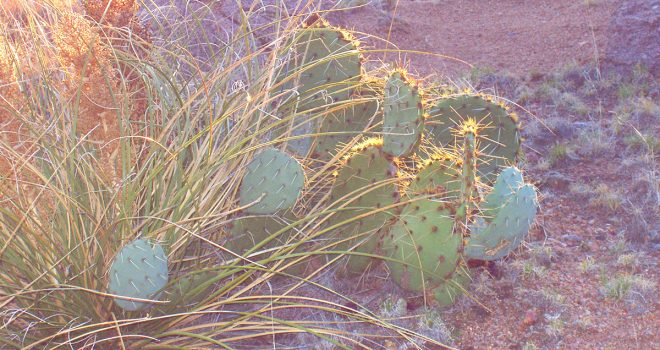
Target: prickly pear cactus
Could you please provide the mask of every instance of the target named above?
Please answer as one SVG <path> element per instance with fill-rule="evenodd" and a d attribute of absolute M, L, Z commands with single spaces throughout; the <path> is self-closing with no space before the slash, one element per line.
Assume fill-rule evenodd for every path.
<path fill-rule="evenodd" d="M 401 287 L 413 291 L 432 291 L 442 286 L 452 278 L 459 262 L 463 241 L 461 234 L 454 231 L 454 220 L 455 208 L 450 202 L 442 202 L 426 198 L 415 200 L 406 206 L 397 221 L 383 240 L 383 249 L 388 257 L 393 260 L 386 260 L 392 277 Z"/>
<path fill-rule="evenodd" d="M 248 165 L 240 187 L 239 197 L 241 206 L 246 206 L 258 200 L 258 202 L 246 208 L 246 212 L 252 214 L 271 214 L 292 207 L 301 193 L 305 180 L 304 172 L 299 162 L 290 156 L 274 148 L 268 148 L 255 155 L 254 159 Z"/>
<path fill-rule="evenodd" d="M 468 268 L 465 266 L 459 265 L 451 279 L 446 280 L 444 284 L 434 290 L 433 293 L 435 299 L 441 307 L 451 305 L 465 292 L 471 281 Z"/>
<path fill-rule="evenodd" d="M 458 143 L 454 130 L 461 125 L 469 118 L 476 120 L 479 125 L 477 135 L 480 146 L 478 150 L 477 168 L 479 176 L 488 181 L 494 180 L 500 168 L 515 163 L 520 149 L 520 138 L 518 118 L 514 113 L 510 113 L 504 105 L 493 102 L 489 97 L 478 94 L 468 94 L 442 98 L 431 108 L 427 122 L 427 129 L 437 143 L 444 147 L 456 147 Z"/>
<path fill-rule="evenodd" d="M 520 245 L 522 241 L 527 234 L 535 216 L 538 206 L 536 191 L 532 185 L 524 184 L 516 188 L 509 188 L 509 183 L 517 184 L 518 178 L 515 171 L 504 171 L 500 176 L 505 178 L 495 183 L 508 188 L 496 188 L 492 196 L 487 196 L 492 202 L 486 206 L 491 208 L 487 213 L 496 215 L 488 217 L 478 217 L 470 229 L 470 236 L 465 251 L 466 257 L 470 259 L 487 260 L 494 260 L 504 257 Z M 496 207 L 494 203 L 500 203 L 502 198 L 507 198 L 500 207 Z M 503 192 L 511 190 L 510 195 L 502 196 Z"/>
<path fill-rule="evenodd" d="M 313 137 L 309 134 L 314 134 L 318 126 L 318 121 L 315 119 L 310 119 L 310 115 L 302 115 L 292 119 L 292 123 L 287 127 L 276 129 L 274 134 L 277 136 L 291 137 L 286 142 L 286 149 L 299 157 L 306 157 L 309 153 L 312 147 Z"/>
<path fill-rule="evenodd" d="M 160 309 L 175 310 L 182 310 L 195 305 L 205 299 L 210 294 L 213 283 L 209 283 L 211 279 L 217 276 L 219 272 L 211 271 L 202 271 L 198 273 L 190 273 L 183 276 L 171 284 L 164 292 L 167 297 L 171 302 L 167 304 L 167 307 L 160 307 Z"/>
<path fill-rule="evenodd" d="M 293 219 L 293 214 L 287 212 L 282 215 L 252 216 L 241 217 L 232 222 L 230 230 L 231 236 L 230 240 L 226 243 L 225 247 L 236 253 L 240 254 L 248 250 L 272 235 L 288 226 Z M 277 244 L 282 244 L 286 242 L 290 232 L 286 232 L 279 237 L 275 237 L 266 247 L 271 247 Z"/>
<path fill-rule="evenodd" d="M 490 220 L 492 220 L 511 197 L 524 183 L 523 177 L 521 171 L 515 167 L 507 167 L 499 174 L 491 192 L 486 195 L 484 202 L 480 204 L 482 216 Z"/>
<path fill-rule="evenodd" d="M 420 142 L 424 126 L 424 110 L 422 93 L 416 82 L 409 78 L 404 70 L 399 69 L 390 74 L 385 85 L 384 94 L 383 129 L 384 151 L 396 157 L 408 156 L 415 151 Z"/>
<path fill-rule="evenodd" d="M 318 159 L 329 159 L 336 154 L 337 148 L 353 139 L 373 126 L 382 120 L 382 113 L 379 109 L 377 87 L 375 83 L 362 86 L 346 107 L 338 111 L 330 113 L 328 116 L 323 118 L 319 131 L 320 135 L 316 141 L 315 154 Z"/>
<path fill-rule="evenodd" d="M 168 273 L 167 256 L 160 245 L 150 243 L 139 238 L 123 247 L 114 259 L 109 272 L 109 280 L 108 293 L 131 298 L 146 299 L 157 299 L 159 293 L 168 282 Z M 126 311 L 133 311 L 142 309 L 150 305 L 149 303 L 115 298 L 114 303 Z"/>
<path fill-rule="evenodd" d="M 365 241 L 354 251 L 365 253 L 374 253 L 376 249 L 379 235 L 387 229 L 386 222 L 396 214 L 393 210 L 367 214 L 375 210 L 396 203 L 399 198 L 396 182 L 397 170 L 397 165 L 383 150 L 382 139 L 371 139 L 355 147 L 338 173 L 331 191 L 330 199 L 331 203 L 339 201 L 337 207 L 344 205 L 345 209 L 334 214 L 329 221 L 328 225 L 336 225 L 361 215 L 366 216 L 341 226 L 335 231 L 340 239 L 349 239 L 336 248 L 345 251 L 360 241 Z M 346 263 L 346 270 L 351 273 L 363 273 L 372 261 L 370 257 L 356 256 L 349 256 Z M 357 234 L 359 237 L 350 239 Z"/>
<path fill-rule="evenodd" d="M 294 54 L 289 64 L 295 66 L 287 69 L 285 73 L 290 74 L 292 69 L 298 78 L 297 91 L 300 97 L 298 110 L 306 110 L 323 106 L 330 103 L 349 99 L 355 84 L 360 80 L 362 73 L 362 59 L 359 48 L 359 43 L 349 32 L 329 25 L 325 20 L 314 14 L 307 19 L 302 28 L 296 32 L 294 42 L 291 48 Z"/>
<path fill-rule="evenodd" d="M 454 200 L 458 199 L 460 195 L 461 185 L 460 177 L 461 173 L 461 160 L 449 155 L 434 154 L 422 164 L 416 176 L 408 186 L 406 192 L 409 196 L 414 197 L 419 195 L 433 193 L 439 195 L 434 198 L 440 198 L 450 200 Z"/>

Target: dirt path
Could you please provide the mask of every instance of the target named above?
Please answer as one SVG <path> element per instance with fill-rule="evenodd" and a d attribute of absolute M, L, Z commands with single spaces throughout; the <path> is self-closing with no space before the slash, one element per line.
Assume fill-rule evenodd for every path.
<path fill-rule="evenodd" d="M 602 54 L 606 44 L 607 27 L 610 16 L 621 0 L 534 0 L 522 2 L 515 0 L 486 0 L 472 1 L 456 0 L 410 1 L 400 0 L 396 10 L 388 8 L 386 4 L 376 1 L 362 8 L 352 10 L 347 14 L 336 15 L 338 23 L 350 29 L 383 37 L 387 36 L 391 15 L 395 13 L 390 40 L 401 49 L 441 54 L 462 60 L 480 68 L 488 68 L 520 74 L 535 72 L 547 72 L 572 62 L 585 63 Z M 453 75 L 471 70 L 469 66 L 447 59 L 425 55 L 410 55 L 406 58 L 411 61 L 411 66 L 422 74 L 439 73 Z M 389 60 L 396 58 L 390 54 Z"/>

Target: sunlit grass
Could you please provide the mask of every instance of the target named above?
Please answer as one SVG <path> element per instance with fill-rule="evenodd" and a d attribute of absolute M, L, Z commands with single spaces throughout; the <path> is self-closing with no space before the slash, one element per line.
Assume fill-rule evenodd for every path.
<path fill-rule="evenodd" d="M 7 25 L 1 29 L 10 44 L 2 44 L 2 119 L 16 125 L 19 137 L 0 138 L 0 149 L 9 166 L 1 176 L 0 220 L 0 348 L 121 348 L 140 349 L 237 347 L 305 332 L 343 348 L 369 348 L 368 344 L 388 338 L 440 342 L 387 322 L 355 301 L 312 279 L 330 268 L 346 252 L 335 248 L 340 242 L 326 239 L 333 228 L 325 223 L 342 205 L 324 201 L 333 168 L 359 139 L 359 135 L 326 165 L 302 158 L 308 174 L 308 186 L 295 210 L 296 218 L 290 224 L 242 255 L 224 249 L 227 225 L 239 214 L 236 198 L 242 172 L 254 153 L 267 146 L 285 148 L 288 141 L 310 135 L 292 136 L 298 119 L 316 120 L 357 102 L 336 102 L 314 110 L 300 111 L 291 107 L 300 102 L 291 86 L 307 67 L 291 70 L 281 58 L 305 13 L 313 8 L 311 3 L 297 16 L 279 13 L 268 28 L 252 28 L 249 21 L 253 13 L 243 13 L 236 30 L 202 62 L 166 32 L 204 31 L 204 24 L 191 18 L 179 21 L 146 11 L 163 42 L 137 35 L 119 22 L 117 12 L 107 19 L 96 12 L 98 23 L 70 12 L 69 5 L 60 1 L 46 2 L 36 7 L 27 1 L 15 1 L 1 9 Z M 107 290 L 107 271 L 118 250 L 138 236 L 159 242 L 168 253 L 170 281 L 161 298 L 147 311 L 125 312 L 115 306 Z M 321 267 L 299 274 L 293 265 L 321 259 Z M 311 297 L 300 290 L 310 285 L 333 297 Z M 321 322 L 307 317 L 317 312 L 344 320 Z M 267 242 L 292 231 L 291 240 L 274 247 Z M 362 334 L 346 330 L 363 324 L 379 331 Z M 257 32 L 270 31 L 277 40 L 262 43 Z M 203 275 L 195 286 L 181 289 L 183 280 Z M 312 66 L 340 57 L 319 58 Z M 357 310 L 343 305 L 342 300 L 358 306 Z"/>

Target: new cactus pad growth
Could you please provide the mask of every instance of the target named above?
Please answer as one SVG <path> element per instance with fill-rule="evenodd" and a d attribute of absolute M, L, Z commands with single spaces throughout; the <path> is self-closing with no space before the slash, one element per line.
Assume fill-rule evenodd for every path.
<path fill-rule="evenodd" d="M 413 153 L 419 145 L 424 127 L 424 110 L 422 94 L 420 89 L 414 81 L 407 76 L 404 70 L 395 70 L 388 78 L 384 88 L 383 139 L 384 144 L 383 148 L 387 153 L 397 157 L 407 156 Z"/>
<path fill-rule="evenodd" d="M 395 180 L 397 175 L 397 164 L 383 151 L 382 140 L 378 139 L 371 139 L 360 145 L 356 146 L 338 173 L 331 191 L 330 199 L 331 203 L 338 202 L 336 206 L 344 208 L 332 216 L 328 224 L 335 225 L 362 215 L 365 216 L 341 226 L 335 231 L 340 239 L 348 239 L 336 249 L 347 250 L 358 242 L 363 241 L 361 245 L 354 250 L 357 252 L 374 253 L 377 245 L 378 237 L 387 227 L 387 223 L 395 214 L 393 209 L 388 211 L 372 212 L 397 202 L 399 197 Z M 354 273 L 362 273 L 373 259 L 362 256 L 350 256 L 347 260 L 347 271 Z"/>
<path fill-rule="evenodd" d="M 150 243 L 145 240 L 139 239 L 128 244 L 121 249 L 115 258 L 110 268 L 108 292 L 115 295 L 132 298 L 156 300 L 160 291 L 167 284 L 168 276 L 167 256 L 160 245 Z M 115 298 L 115 304 L 125 310 L 132 311 L 142 309 L 150 305 L 149 303 L 123 299 Z"/>
<path fill-rule="evenodd" d="M 454 222 L 455 208 L 450 202 L 442 202 L 425 198 L 413 201 L 406 206 L 397 221 L 383 240 L 383 248 L 389 258 L 387 262 L 392 278 L 402 287 L 408 290 L 429 292 L 443 286 L 454 274 L 460 259 L 463 239 L 460 233 L 454 231 Z"/>
<path fill-rule="evenodd" d="M 444 97 L 435 104 L 429 113 L 430 115 L 427 121 L 427 128 L 439 146 L 452 148 L 460 144 L 453 130 L 460 127 L 466 120 L 470 118 L 476 121 L 479 125 L 477 133 L 479 144 L 477 166 L 477 175 L 489 181 L 494 180 L 500 168 L 513 164 L 517 157 L 520 147 L 520 137 L 518 119 L 514 113 L 510 113 L 505 106 L 491 101 L 488 97 L 477 94 L 470 94 L 453 97 Z"/>
<path fill-rule="evenodd" d="M 493 190 L 494 195 L 486 197 L 494 201 L 486 206 L 492 208 L 487 211 L 491 216 L 478 217 L 471 226 L 469 239 L 465 251 L 466 258 L 482 260 L 494 260 L 504 257 L 520 245 L 522 241 L 527 234 L 535 216 L 538 206 L 536 191 L 531 184 L 522 184 L 517 187 L 509 187 L 510 184 L 516 185 L 519 178 L 515 170 L 506 170 L 499 176 L 510 178 L 496 181 L 496 184 L 506 188 L 497 188 Z M 510 195 L 500 195 L 510 190 Z M 500 203 L 500 199 L 505 199 L 499 206 L 494 203 Z"/>
<path fill-rule="evenodd" d="M 321 107 L 333 102 L 347 100 L 353 91 L 353 87 L 360 79 L 362 75 L 362 60 L 358 46 L 359 44 L 350 33 L 342 29 L 330 26 L 327 22 L 316 15 L 312 15 L 305 23 L 303 27 L 297 31 L 292 48 L 294 52 L 293 63 L 296 67 L 296 72 L 300 72 L 297 88 L 300 98 L 299 110 L 306 110 Z"/>
<path fill-rule="evenodd" d="M 302 167 L 298 161 L 286 154 L 273 148 L 268 148 L 255 155 L 254 159 L 248 165 L 240 187 L 240 206 L 250 206 L 246 208 L 246 212 L 252 214 L 272 214 L 292 207 L 301 193 L 305 181 L 305 177 Z M 250 204 L 256 201 L 255 205 Z"/>

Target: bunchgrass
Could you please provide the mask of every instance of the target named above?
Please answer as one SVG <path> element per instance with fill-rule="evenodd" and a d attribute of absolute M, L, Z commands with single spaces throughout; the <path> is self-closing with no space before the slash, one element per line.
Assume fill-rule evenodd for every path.
<path fill-rule="evenodd" d="M 12 165 L 11 172 L 2 174 L 0 225 L 0 348 L 38 348 L 115 349 L 250 348 L 250 344 L 287 342 L 288 337 L 304 332 L 340 348 L 367 348 L 389 336 L 415 343 L 420 340 L 441 345 L 438 341 L 387 322 L 348 297 L 313 279 L 350 251 L 336 249 L 339 242 L 326 239 L 332 228 L 325 223 L 341 206 L 326 203 L 322 195 L 329 185 L 331 171 L 350 147 L 346 147 L 330 162 L 322 165 L 303 159 L 307 171 L 307 187 L 296 209 L 297 218 L 245 253 L 228 251 L 222 244 L 227 238 L 227 228 L 240 210 L 236 200 L 242 172 L 254 153 L 265 147 L 285 148 L 288 142 L 308 135 L 294 132 L 308 121 L 322 118 L 331 111 L 349 107 L 352 102 L 330 102 L 321 108 L 303 111 L 292 107 L 310 97 L 297 95 L 296 76 L 309 68 L 341 57 L 323 57 L 305 67 L 292 67 L 285 57 L 296 27 L 314 7 L 314 3 L 301 3 L 294 15 L 278 7 L 274 21 L 256 28 L 250 22 L 262 8 L 240 12 L 240 20 L 219 44 L 209 45 L 205 57 L 193 55 L 175 34 L 194 32 L 205 38 L 204 7 L 189 17 L 167 18 L 148 1 L 144 14 L 159 35 L 154 40 L 105 24 L 90 24 L 98 34 L 98 47 L 81 47 L 76 75 L 55 58 L 60 52 L 48 33 L 70 10 L 59 2 L 45 2 L 36 8 L 26 1 L 19 0 L 1 10 L 8 20 L 3 30 L 14 51 L 34 52 L 29 56 L 13 55 L 12 65 L 19 73 L 18 82 L 24 101 L 10 110 L 23 124 L 21 132 L 29 146 L 27 154 L 0 137 L 0 147 Z M 137 237 L 156 241 L 166 249 L 169 262 L 169 284 L 148 310 L 129 312 L 117 308 L 107 290 L 109 267 L 120 248 Z M 90 119 L 90 109 L 118 123 L 117 136 L 107 139 L 95 137 L 109 126 L 100 124 L 82 133 L 79 124 Z M 103 64 L 109 68 L 94 76 L 99 90 L 87 89 L 90 70 Z M 313 259 L 322 260 L 321 267 L 301 272 L 295 265 L 307 265 Z M 324 297 L 312 296 L 301 291 L 304 286 L 322 290 Z M 311 314 L 333 315 L 327 323 L 309 319 Z M 108 105 L 93 105 L 100 90 Z M 364 326 L 369 332 L 356 333 L 346 330 Z M 271 244 L 290 233 L 285 243 Z"/>

